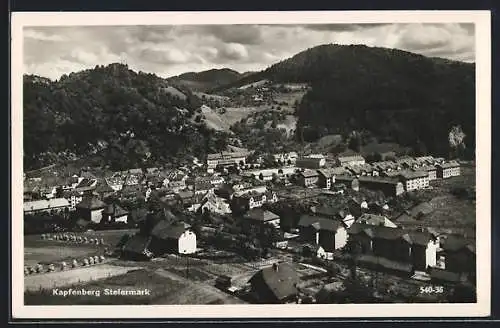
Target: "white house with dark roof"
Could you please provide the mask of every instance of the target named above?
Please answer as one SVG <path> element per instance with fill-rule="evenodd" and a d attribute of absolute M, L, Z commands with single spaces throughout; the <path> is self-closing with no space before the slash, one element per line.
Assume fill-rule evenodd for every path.
<path fill-rule="evenodd" d="M 102 212 L 103 221 L 104 219 L 108 222 L 120 222 L 127 223 L 128 221 L 128 213 L 127 211 L 116 204 L 108 204 L 104 209 Z"/>
<path fill-rule="evenodd" d="M 94 196 L 85 197 L 80 203 L 76 205 L 76 210 L 79 216 L 87 221 L 91 221 L 95 223 L 99 223 L 102 219 L 102 213 L 106 205 L 106 204 Z"/>

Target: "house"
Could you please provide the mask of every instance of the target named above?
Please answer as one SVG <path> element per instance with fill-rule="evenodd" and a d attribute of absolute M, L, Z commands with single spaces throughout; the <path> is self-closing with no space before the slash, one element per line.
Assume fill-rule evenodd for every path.
<path fill-rule="evenodd" d="M 323 157 L 301 157 L 296 159 L 296 161 L 295 165 L 300 168 L 307 169 L 318 169 L 325 166 L 326 162 L 325 158 Z"/>
<path fill-rule="evenodd" d="M 314 186 L 318 181 L 318 172 L 313 170 L 303 170 L 305 171 L 299 173 L 298 176 L 298 181 L 299 185 L 300 185 L 307 188 Z"/>
<path fill-rule="evenodd" d="M 292 165 L 296 164 L 296 159 L 297 161 L 298 156 L 296 152 L 288 152 L 290 153 L 285 153 L 273 154 L 273 155 L 275 162 L 276 162 L 281 165 Z"/>
<path fill-rule="evenodd" d="M 213 192 L 214 190 L 214 186 L 208 181 L 196 181 L 194 185 L 194 193 L 197 194 L 206 194 L 209 192 Z"/>
<path fill-rule="evenodd" d="M 369 208 L 367 202 L 363 200 L 359 200 L 356 198 L 350 198 L 347 203 L 348 209 L 349 207 L 349 211 L 354 217 L 358 217 L 360 216 L 365 212 L 367 212 Z"/>
<path fill-rule="evenodd" d="M 321 169 L 317 170 L 318 175 L 318 179 L 317 183 L 319 187 L 324 188 L 330 190 L 335 181 L 336 170 L 332 168 L 323 168 L 325 169 Z"/>
<path fill-rule="evenodd" d="M 387 203 L 376 201 L 372 201 L 368 203 L 368 209 L 367 213 L 379 215 L 384 215 L 389 210 L 389 206 Z"/>
<path fill-rule="evenodd" d="M 94 193 L 95 193 L 102 199 L 104 199 L 114 194 L 115 192 L 115 190 L 111 187 L 109 185 L 105 179 L 98 182 L 95 189 L 94 188 Z"/>
<path fill-rule="evenodd" d="M 251 191 L 246 193 L 233 196 L 232 201 L 235 205 L 244 208 L 248 210 L 261 206 L 266 203 L 273 203 L 278 200 L 276 192 L 270 191 L 264 193 L 260 193 L 255 191 Z"/>
<path fill-rule="evenodd" d="M 254 227 L 259 229 L 266 225 L 271 225 L 278 229 L 280 228 L 280 217 L 272 212 L 267 210 L 264 210 L 260 208 L 255 208 L 248 211 L 243 217 L 242 225 L 247 232 Z"/>
<path fill-rule="evenodd" d="M 246 163 L 246 159 L 248 155 L 248 152 L 222 152 L 220 153 L 208 154 L 206 162 L 208 171 L 212 171 L 218 166 L 244 166 Z"/>
<path fill-rule="evenodd" d="M 314 214 L 319 216 L 331 219 L 337 219 L 338 217 L 339 212 L 337 208 L 331 206 L 325 205 L 321 205 L 323 206 L 315 207 L 313 210 Z"/>
<path fill-rule="evenodd" d="M 63 197 L 67 199 L 70 203 L 70 209 L 72 210 L 76 209 L 76 205 L 82 201 L 83 199 L 83 195 L 82 195 L 78 192 L 74 190 L 70 190 L 72 191 L 64 191 L 63 193 Z"/>
<path fill-rule="evenodd" d="M 186 185 L 187 175 L 183 173 L 180 171 L 175 171 L 171 172 L 164 173 L 165 177 L 165 178 L 163 182 L 163 185 L 168 188 L 173 192 L 177 192 L 186 188 Z"/>
<path fill-rule="evenodd" d="M 355 191 L 359 191 L 359 185 L 360 187 L 359 180 L 359 179 L 355 177 L 347 175 L 337 175 L 335 178 L 335 183 L 338 184 L 342 184 L 351 189 Z"/>
<path fill-rule="evenodd" d="M 100 223 L 103 217 L 102 213 L 106 206 L 106 204 L 94 196 L 85 197 L 80 203 L 76 205 L 76 209 L 78 216 L 86 220 L 91 221 L 95 223 Z"/>
<path fill-rule="evenodd" d="M 441 249 L 438 255 L 444 262 L 444 267 L 441 268 L 451 272 L 464 273 L 475 275 L 476 269 L 476 252 L 474 243 L 470 242 L 466 239 L 462 237 L 453 235 L 449 235 L 441 241 Z"/>
<path fill-rule="evenodd" d="M 348 230 L 349 237 L 348 242 L 351 249 L 358 249 L 360 254 L 372 255 L 378 258 L 383 258 L 392 261 L 402 263 L 411 264 L 414 270 L 426 270 L 427 268 L 436 266 L 436 256 L 439 245 L 438 241 L 434 235 L 428 231 L 411 231 L 399 228 L 395 228 L 387 226 L 378 226 L 355 222 Z"/>
<path fill-rule="evenodd" d="M 404 187 L 402 183 L 396 179 L 390 178 L 374 177 L 366 176 L 362 176 L 358 178 L 360 187 L 376 191 L 382 191 L 385 196 L 398 196 L 404 193 Z"/>
<path fill-rule="evenodd" d="M 407 192 L 415 190 L 423 189 L 429 187 L 429 183 L 428 172 L 420 170 L 421 171 L 413 171 L 408 170 L 404 171 L 401 171 L 399 175 L 401 180 L 402 181 Z"/>
<path fill-rule="evenodd" d="M 397 228 L 397 225 L 395 224 L 386 217 L 385 216 L 377 215 L 367 213 L 363 213 L 356 221 L 358 223 L 369 225 L 379 226 L 383 226 L 393 228 Z"/>
<path fill-rule="evenodd" d="M 32 214 L 45 212 L 46 213 L 61 213 L 65 211 L 70 209 L 71 205 L 67 199 L 63 198 L 54 198 L 47 200 L 42 200 L 28 201 L 23 203 L 24 214 Z"/>
<path fill-rule="evenodd" d="M 362 165 L 366 163 L 365 159 L 359 154 L 350 154 L 337 156 L 336 162 L 337 166 L 343 167 L 347 166 L 351 166 Z"/>
<path fill-rule="evenodd" d="M 305 215 L 301 215 L 298 225 L 300 234 L 300 239 L 304 241 L 313 243 L 322 246 L 326 252 L 333 252 L 334 250 L 342 248 L 347 243 L 347 231 L 340 221 L 317 216 Z"/>
<path fill-rule="evenodd" d="M 196 252 L 197 244 L 196 234 L 187 226 L 181 222 L 176 222 L 172 223 L 166 220 L 160 220 L 153 228 L 151 232 L 152 239 L 150 245 L 150 249 L 154 255 L 161 255 L 166 253 L 181 254 L 191 254 Z"/>
<path fill-rule="evenodd" d="M 85 194 L 90 194 L 96 188 L 97 184 L 97 180 L 93 179 L 86 178 L 82 178 L 74 190 L 82 195 Z"/>
<path fill-rule="evenodd" d="M 297 285 L 299 282 L 299 276 L 292 266 L 286 263 L 276 263 L 271 266 L 266 267 L 257 272 L 249 281 L 251 288 L 250 294 L 256 303 L 265 304 L 296 303 L 298 295 Z"/>
<path fill-rule="evenodd" d="M 126 224 L 128 222 L 127 220 L 128 216 L 128 212 L 116 204 L 110 204 L 106 206 L 102 212 L 102 219 L 106 222 L 122 222 Z"/>
<path fill-rule="evenodd" d="M 235 192 L 235 190 L 231 184 L 225 183 L 217 187 L 219 188 L 215 190 L 215 194 L 220 197 L 229 200 L 231 200 L 232 197 Z"/>
<path fill-rule="evenodd" d="M 203 213 L 207 212 L 216 213 L 222 215 L 229 214 L 232 212 L 228 201 L 224 199 L 217 196 L 210 191 L 202 200 L 198 209 L 200 211 Z"/>
<path fill-rule="evenodd" d="M 437 173 L 437 178 L 444 179 L 451 177 L 458 176 L 460 175 L 460 165 L 458 162 L 454 161 L 449 161 L 451 162 L 438 164 L 436 165 Z"/>

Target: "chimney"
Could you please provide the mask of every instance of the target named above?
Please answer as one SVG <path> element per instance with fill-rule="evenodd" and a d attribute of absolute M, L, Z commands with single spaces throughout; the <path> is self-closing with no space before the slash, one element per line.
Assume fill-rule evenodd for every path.
<path fill-rule="evenodd" d="M 279 267 L 278 263 L 273 263 L 273 269 L 276 273 L 277 271 L 278 273 Z"/>

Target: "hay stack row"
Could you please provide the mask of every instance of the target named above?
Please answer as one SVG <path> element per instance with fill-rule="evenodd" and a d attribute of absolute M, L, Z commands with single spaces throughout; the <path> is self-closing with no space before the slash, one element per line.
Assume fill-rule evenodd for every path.
<path fill-rule="evenodd" d="M 99 256 L 91 256 L 80 260 L 74 259 L 69 263 L 64 261 L 58 264 L 57 267 L 60 271 L 64 271 L 70 268 L 73 268 L 89 266 L 100 263 L 104 262 L 106 258 L 103 255 Z M 28 266 L 24 267 L 24 275 L 30 275 L 40 273 L 52 272 L 56 271 L 56 264 L 51 263 L 47 265 L 38 264 L 33 266 L 28 267 Z"/>
<path fill-rule="evenodd" d="M 42 234 L 41 237 L 42 240 L 50 240 L 67 241 L 86 244 L 104 245 L 105 243 L 104 239 L 102 237 L 101 239 L 97 238 L 89 238 L 85 236 L 78 236 L 75 234 L 70 233 L 70 234 L 66 233 L 64 234 Z"/>

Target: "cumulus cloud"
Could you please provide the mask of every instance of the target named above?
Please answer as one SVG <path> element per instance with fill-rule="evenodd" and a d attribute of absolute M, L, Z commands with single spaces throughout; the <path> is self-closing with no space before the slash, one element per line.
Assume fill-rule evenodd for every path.
<path fill-rule="evenodd" d="M 474 24 L 317 24 L 299 25 L 192 25 L 162 26 L 82 26 L 30 27 L 24 29 L 24 60 L 26 73 L 37 74 L 54 79 L 74 71 L 119 61 L 127 63 L 132 69 L 154 73 L 166 77 L 189 71 L 196 71 L 226 67 L 242 72 L 259 70 L 311 47 L 326 43 L 347 44 L 363 44 L 382 47 L 396 48 L 426 55 L 473 62 L 475 58 Z"/>

